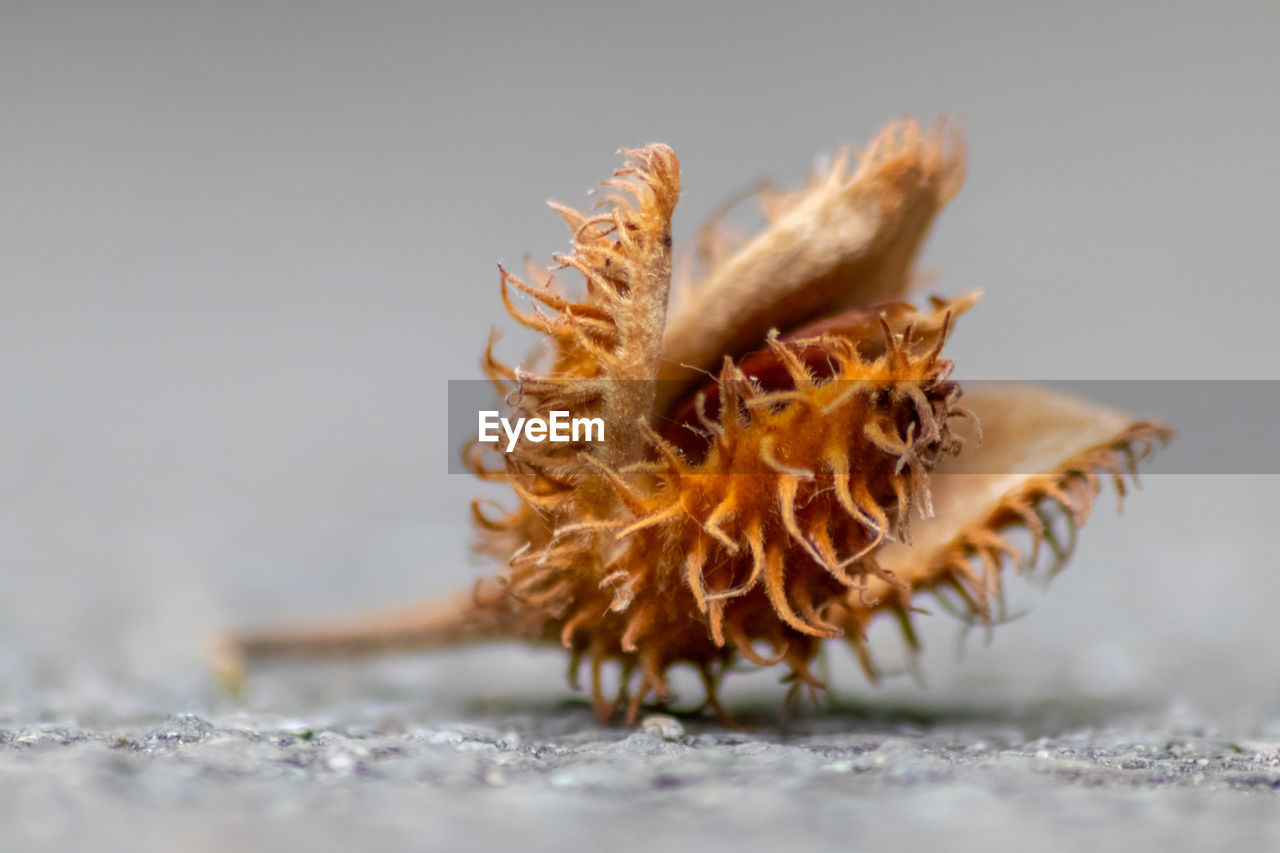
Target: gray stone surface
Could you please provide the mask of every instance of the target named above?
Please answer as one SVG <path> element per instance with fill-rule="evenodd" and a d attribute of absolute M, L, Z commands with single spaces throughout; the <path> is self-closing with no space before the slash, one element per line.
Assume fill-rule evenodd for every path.
<path fill-rule="evenodd" d="M 686 720 L 681 734 L 601 729 L 581 707 L 543 708 L 520 714 L 475 713 L 447 722 L 410 705 L 386 703 L 287 719 L 251 713 L 181 714 L 147 724 L 90 728 L 48 723 L 0 729 L 0 798 L 5 808 L 5 849 L 185 850 L 266 849 L 620 849 L 716 844 L 763 851 L 784 846 L 897 849 L 1267 849 L 1279 839 L 1280 735 L 1236 740 L 1167 714 L 1104 713 L 1038 705 L 1008 711 L 861 706 L 812 715 L 787 726 L 734 731 Z"/>

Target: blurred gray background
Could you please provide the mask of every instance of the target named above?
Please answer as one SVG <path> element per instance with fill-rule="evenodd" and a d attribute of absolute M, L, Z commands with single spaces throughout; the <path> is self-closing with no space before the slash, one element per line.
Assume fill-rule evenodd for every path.
<path fill-rule="evenodd" d="M 500 352 L 519 359 L 532 340 L 502 318 L 495 265 L 564 250 L 569 237 L 545 198 L 576 204 L 617 164 L 616 148 L 663 140 L 680 154 L 685 182 L 675 232 L 687 245 L 698 223 L 721 199 L 761 177 L 792 184 L 842 144 L 862 145 L 891 118 L 949 115 L 966 130 L 971 160 L 966 188 L 940 219 L 924 256 L 942 294 L 983 287 L 985 301 L 962 321 L 949 350 L 964 377 L 1041 379 L 1274 378 L 1280 291 L 1280 110 L 1280 7 L 1272 3 L 698 3 L 5 3 L 0 18 L 0 724 L 66 720 L 99 726 L 219 705 L 200 661 L 202 637 L 215 627 L 344 614 L 465 586 L 490 568 L 469 559 L 466 503 L 476 486 L 447 470 L 443 409 L 447 380 L 473 378 L 489 327 L 509 330 Z M 1039 697 L 1186 707 L 1219 725 L 1280 733 L 1280 657 L 1271 640 L 1280 581 L 1275 477 L 1151 475 L 1118 519 L 1105 494 L 1070 567 L 1047 594 L 1014 581 L 1032 612 L 955 661 L 956 621 L 927 616 L 926 692 L 904 678 L 869 689 L 838 648 L 832 660 L 843 693 L 933 704 L 978 700 L 995 707 Z M 462 708 L 474 693 L 547 703 L 564 694 L 560 656 L 514 650 L 412 663 L 406 687 Z M 314 678 L 324 700 L 358 694 L 368 671 L 338 666 Z M 306 709 L 313 696 L 265 689 L 249 696 L 258 708 Z M 782 695 L 771 675 L 743 679 L 743 690 L 771 701 Z"/>

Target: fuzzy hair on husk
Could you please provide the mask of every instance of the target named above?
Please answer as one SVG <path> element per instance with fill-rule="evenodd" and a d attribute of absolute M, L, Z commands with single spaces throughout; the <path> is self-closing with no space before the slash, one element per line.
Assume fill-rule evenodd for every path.
<path fill-rule="evenodd" d="M 568 650 L 573 684 L 583 661 L 589 664 L 591 700 L 598 718 L 635 721 L 646 701 L 671 699 L 666 673 L 677 664 L 691 664 L 702 677 L 709 709 L 727 719 L 716 690 L 733 663 L 782 668 L 793 690 L 824 687 L 810 667 L 823 641 L 843 637 L 872 681 L 879 675 L 867 642 L 867 625 L 880 613 L 893 613 L 913 648 L 916 594 L 931 592 L 973 622 L 991 625 L 1004 567 L 1033 565 L 1046 542 L 1059 569 L 1071 551 L 1054 532 L 1053 516 L 1063 516 L 1072 533 L 1087 519 L 1106 474 L 1122 495 L 1139 459 L 1173 435 L 1169 428 L 1031 386 L 966 396 L 943 352 L 958 320 L 978 302 L 978 292 L 916 305 L 903 300 L 915 278 L 915 258 L 934 218 L 964 182 L 964 151 L 958 132 L 942 124 L 931 134 L 907 120 L 887 127 L 859 157 L 845 150 L 801 191 L 758 193 L 767 223 L 755 237 L 741 238 L 718 217 L 701 227 L 696 270 L 673 287 L 672 219 L 680 193 L 680 162 L 665 144 L 624 150 L 625 163 L 603 185 L 611 191 L 591 213 L 552 203 L 571 231 L 572 250 L 521 277 L 499 266 L 500 299 L 508 314 L 542 341 L 541 358 L 514 366 L 499 359 L 491 333 L 482 367 L 517 417 L 546 419 L 557 410 L 602 419 L 606 441 L 517 441 L 509 453 L 474 442 L 464 456 L 477 477 L 509 487 L 509 505 L 482 498 L 471 503 L 478 548 L 503 566 L 468 594 L 342 625 L 236 635 L 219 643 L 216 666 L 235 681 L 247 660 L 272 655 L 335 655 L 505 639 L 558 644 Z M 1012 526 L 1029 530 L 1034 552 L 1024 560 L 1005 535 Z M 609 663 L 619 666 L 618 692 L 607 696 L 603 672 Z"/>

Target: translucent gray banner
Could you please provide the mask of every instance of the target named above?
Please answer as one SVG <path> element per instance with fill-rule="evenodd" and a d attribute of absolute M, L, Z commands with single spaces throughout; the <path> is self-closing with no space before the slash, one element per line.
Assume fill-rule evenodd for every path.
<path fill-rule="evenodd" d="M 1143 474 L 1202 474 L 1237 475 L 1280 474 L 1280 453 L 1276 451 L 1280 411 L 1280 380 L 1056 380 L 1039 382 L 987 380 L 961 381 L 965 396 L 1011 393 L 1028 386 L 1100 404 L 1136 419 L 1156 421 L 1176 429 L 1176 437 L 1167 447 L 1160 447 L 1140 466 Z M 471 475 L 463 457 L 467 448 L 476 442 L 481 426 L 481 413 L 489 411 L 489 435 L 499 439 L 485 443 L 487 464 L 499 466 L 512 434 L 497 418 L 508 417 L 507 427 L 514 427 L 518 415 L 493 385 L 485 380 L 448 380 L 448 472 Z M 997 470 L 1002 465 L 1024 466 L 1021 462 L 984 465 L 971 473 L 1043 473 L 1035 470 Z M 603 423 L 605 443 L 621 430 L 636 430 L 636 425 Z M 584 413 L 568 412 L 558 434 L 572 436 L 572 420 Z M 671 418 L 653 425 L 659 433 L 689 428 L 671 424 Z M 715 395 L 714 386 L 705 386 L 708 394 Z M 519 440 L 528 440 L 522 428 Z M 580 424 L 579 439 L 586 425 Z M 751 471 L 729 471 L 740 475 Z"/>

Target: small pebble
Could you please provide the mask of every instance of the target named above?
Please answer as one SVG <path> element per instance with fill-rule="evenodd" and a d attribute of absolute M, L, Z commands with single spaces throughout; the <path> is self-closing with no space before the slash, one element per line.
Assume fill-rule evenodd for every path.
<path fill-rule="evenodd" d="M 685 734 L 682 724 L 672 716 L 660 714 L 652 714 L 645 717 L 641 722 L 641 731 L 650 736 L 664 740 L 673 741 L 681 739 Z"/>

